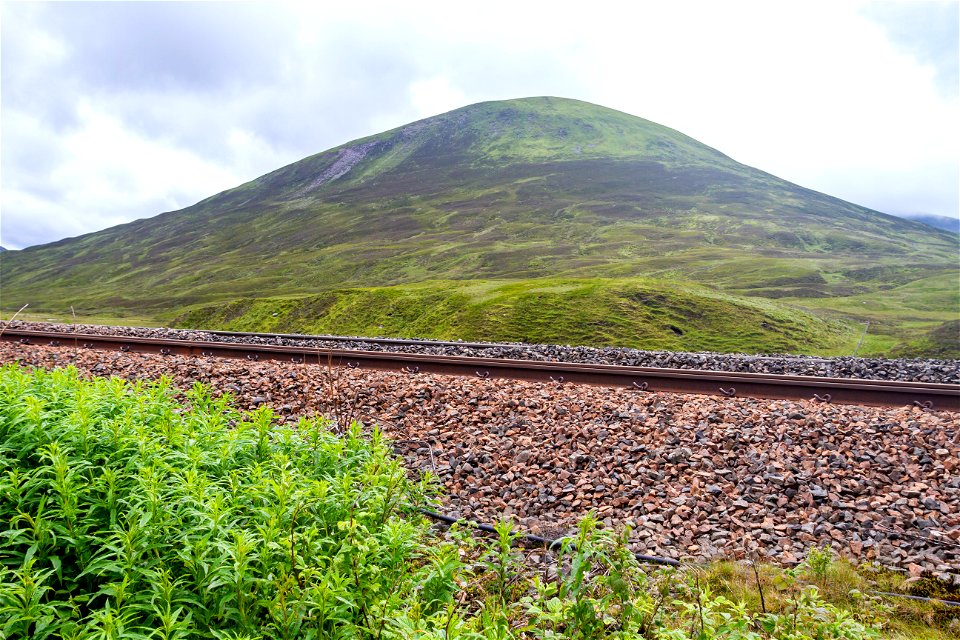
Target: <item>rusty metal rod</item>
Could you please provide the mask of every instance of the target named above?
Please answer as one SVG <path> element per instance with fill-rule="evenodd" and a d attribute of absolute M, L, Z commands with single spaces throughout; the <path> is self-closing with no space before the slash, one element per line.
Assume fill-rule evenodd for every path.
<path fill-rule="evenodd" d="M 687 370 L 450 356 L 310 348 L 274 345 L 256 345 L 85 334 L 83 347 L 102 350 L 126 350 L 150 353 L 282 361 L 343 367 L 401 371 L 411 375 L 428 373 L 488 378 L 519 379 L 546 382 L 588 384 L 660 392 L 685 393 L 778 399 L 827 401 L 842 404 L 893 406 L 917 405 L 928 409 L 960 411 L 960 385 L 871 380 L 859 380 L 745 373 Z M 76 334 L 8 329 L 0 340 L 43 344 L 75 338 Z"/>

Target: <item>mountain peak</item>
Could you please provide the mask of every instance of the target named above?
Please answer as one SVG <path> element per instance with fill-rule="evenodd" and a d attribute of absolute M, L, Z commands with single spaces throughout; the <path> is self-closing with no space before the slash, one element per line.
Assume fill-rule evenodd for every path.
<path fill-rule="evenodd" d="M 602 160 L 655 162 L 665 168 L 688 167 L 723 167 L 734 172 L 745 168 L 721 153 L 677 131 L 642 118 L 579 100 L 553 97 L 532 97 L 476 103 L 347 143 L 297 162 L 258 179 L 274 188 L 286 183 L 290 196 L 303 197 L 365 184 L 391 172 L 431 172 L 438 175 L 519 165 Z"/>
<path fill-rule="evenodd" d="M 4 300 L 67 305 L 79 301 L 75 284 L 83 281 L 85 302 L 141 311 L 268 295 L 299 296 L 352 287 L 406 286 L 428 281 L 552 278 L 662 278 L 697 282 L 734 295 L 811 300 L 865 294 L 893 283 L 926 282 L 954 275 L 957 236 L 808 190 L 741 164 L 681 133 L 645 119 L 581 101 L 549 96 L 474 104 L 350 142 L 303 159 L 185 209 L 4 257 Z"/>
<path fill-rule="evenodd" d="M 407 142 L 432 136 L 442 136 L 446 147 L 466 148 L 475 156 L 493 162 L 540 161 L 550 159 L 581 159 L 585 157 L 642 157 L 650 159 L 680 160 L 685 153 L 700 159 L 704 155 L 726 157 L 716 151 L 674 130 L 636 116 L 579 100 L 551 97 L 533 97 L 473 104 L 409 124 L 364 140 Z"/>

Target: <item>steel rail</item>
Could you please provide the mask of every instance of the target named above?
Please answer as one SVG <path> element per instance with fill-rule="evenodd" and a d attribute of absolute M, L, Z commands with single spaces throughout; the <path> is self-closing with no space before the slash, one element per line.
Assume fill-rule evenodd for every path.
<path fill-rule="evenodd" d="M 928 409 L 960 411 L 960 385 L 894 381 L 862 380 L 638 367 L 417 354 L 382 351 L 378 352 L 270 345 L 192 341 L 6 329 L 0 337 L 3 341 L 83 347 L 88 349 L 130 351 L 171 355 L 235 358 L 251 360 L 274 360 L 344 367 L 400 371 L 410 374 L 425 373 L 596 385 L 650 391 L 794 400 L 801 399 L 844 404 L 888 406 L 917 405 Z"/>
<path fill-rule="evenodd" d="M 364 337 L 323 334 L 268 333 L 201 329 L 177 329 L 184 331 L 195 331 L 227 337 L 272 339 L 277 338 L 293 341 L 322 341 L 348 343 L 363 343 L 390 346 L 441 347 L 457 347 L 480 350 L 489 349 L 515 349 L 530 346 L 545 346 L 543 345 L 529 345 L 525 343 L 495 342 L 475 342 L 409 338 Z M 831 361 L 829 358 L 810 356 L 783 355 L 775 356 L 740 354 L 720 354 L 748 361 L 767 361 L 800 360 L 810 362 L 827 363 Z M 568 349 L 571 345 L 549 345 Z M 628 348 L 628 350 L 645 351 L 649 350 Z"/>
<path fill-rule="evenodd" d="M 322 341 L 346 343 L 363 343 L 390 346 L 439 347 L 457 347 L 480 350 L 491 349 L 516 349 L 531 346 L 541 347 L 543 344 L 530 345 L 525 343 L 453 341 L 415 338 L 397 338 L 346 336 L 327 334 L 316 334 L 268 333 L 202 329 L 176 329 L 180 331 L 195 331 L 225 337 L 272 339 L 277 338 L 292 341 Z M 752 361 L 777 360 L 801 360 L 811 362 L 830 362 L 829 358 L 787 355 L 779 356 L 772 356 L 741 354 L 720 354 L 740 359 Z M 571 348 L 571 345 L 548 345 L 563 348 Z M 627 350 L 646 351 L 650 350 L 627 348 Z M 601 349 L 605 347 L 586 347 Z"/>
<path fill-rule="evenodd" d="M 357 337 L 322 334 L 318 335 L 279 333 L 268 333 L 199 329 L 197 331 L 217 336 L 248 338 L 259 338 L 266 339 L 277 338 L 302 341 L 311 340 L 335 342 L 347 342 L 364 343 L 391 346 L 457 347 L 477 349 L 508 348 L 515 348 L 525 346 L 521 343 L 469 342 L 426 339 L 392 338 L 378 337 Z M 179 329 L 177 330 L 190 331 L 187 329 Z"/>
<path fill-rule="evenodd" d="M 351 336 L 327 334 L 309 334 L 235 331 L 229 330 L 199 329 L 177 328 L 172 330 L 176 331 L 201 333 L 218 336 L 270 340 L 278 338 L 289 341 L 321 341 L 347 343 L 363 343 L 387 346 L 440 347 L 459 347 L 478 350 L 493 349 L 515 349 L 529 347 L 553 346 L 565 349 L 580 347 L 568 345 L 530 344 L 519 342 L 476 342 L 441 340 L 421 338 L 398 338 Z M 722 356 L 750 362 L 761 361 L 798 361 L 829 364 L 835 360 L 853 356 L 839 356 L 835 358 L 786 354 L 776 355 L 753 355 L 741 353 L 689 352 L 677 352 L 695 355 L 706 354 Z M 653 353 L 671 353 L 663 350 L 647 350 L 628 347 L 623 350 Z M 106 325 L 94 325 L 108 330 L 114 328 Z M 593 347 L 582 345 L 586 348 L 603 349 L 612 347 Z M 102 335 L 100 334 L 89 334 L 80 332 L 84 335 Z"/>

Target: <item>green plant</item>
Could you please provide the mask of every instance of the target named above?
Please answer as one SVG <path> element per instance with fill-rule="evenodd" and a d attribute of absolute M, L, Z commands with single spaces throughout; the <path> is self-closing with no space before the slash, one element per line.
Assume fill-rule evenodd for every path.
<path fill-rule="evenodd" d="M 822 585 L 825 583 L 828 572 L 833 564 L 834 556 L 831 545 L 829 544 L 821 548 L 817 547 L 811 547 L 808 551 L 803 566 L 805 570 L 811 577 Z"/>
<path fill-rule="evenodd" d="M 494 525 L 496 536 L 494 544 L 482 560 L 482 564 L 493 577 L 493 595 L 499 600 L 501 607 L 506 607 L 509 597 L 509 588 L 520 577 L 520 556 L 514 548 L 514 542 L 520 534 L 514 531 L 512 522 L 508 520 L 501 520 Z"/>
<path fill-rule="evenodd" d="M 760 628 L 772 637 L 788 640 L 804 640 L 818 638 L 871 638 L 880 636 L 879 630 L 856 620 L 850 612 L 823 601 L 817 588 L 809 585 L 802 590 L 790 604 L 786 612 L 779 614 L 768 613 L 760 619 Z"/>
<path fill-rule="evenodd" d="M 264 635 L 287 638 L 320 633 L 378 633 L 409 594 L 419 590 L 411 564 L 439 575 L 432 583 L 429 607 L 437 609 L 451 571 L 443 555 L 429 556 L 419 546 L 426 529 L 418 517 L 408 517 L 423 500 L 377 431 L 366 438 L 355 424 L 340 438 L 331 433 L 323 420 L 301 421 L 296 428 L 277 424 L 268 408 L 245 414 L 230 408 L 228 396 L 216 398 L 199 385 L 183 395 L 190 407 L 179 407 L 167 379 L 151 385 L 114 380 L 81 381 L 74 370 L 28 372 L 8 365 L 0 370 L 0 519 L 7 524 L 0 541 L 0 608 L 7 637 L 40 637 L 67 633 L 142 634 L 155 630 L 163 637 L 195 637 L 219 630 L 254 637 Z"/>

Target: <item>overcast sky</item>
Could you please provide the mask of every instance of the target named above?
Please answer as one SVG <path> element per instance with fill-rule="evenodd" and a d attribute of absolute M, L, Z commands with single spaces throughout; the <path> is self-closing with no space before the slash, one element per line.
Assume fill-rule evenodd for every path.
<path fill-rule="evenodd" d="M 545 95 L 575 98 L 611 107 L 673 127 L 743 162 L 799 184 L 886 212 L 958 216 L 960 113 L 958 106 L 958 2 L 757 1 L 651 2 L 363 2 L 313 4 L 152 2 L 66 3 L 2 2 L 0 104 L 0 243 L 11 249 L 43 243 L 180 208 L 303 157 L 357 138 L 478 101 Z"/>

